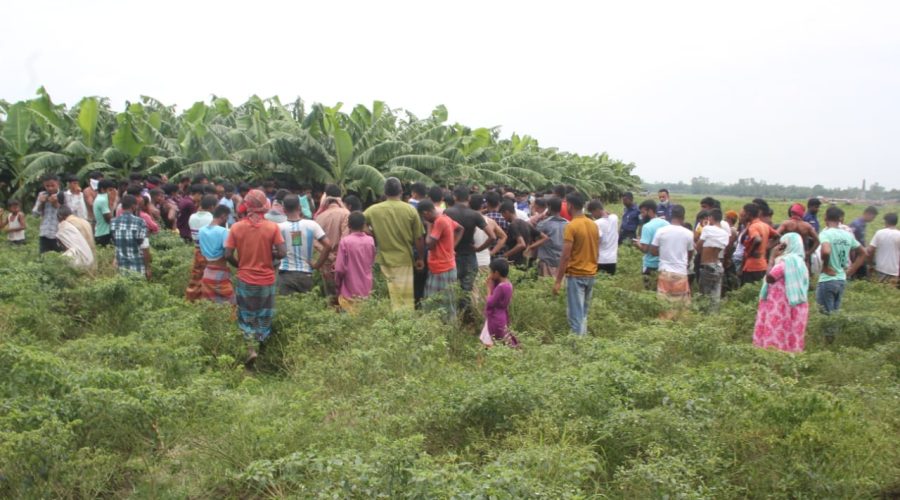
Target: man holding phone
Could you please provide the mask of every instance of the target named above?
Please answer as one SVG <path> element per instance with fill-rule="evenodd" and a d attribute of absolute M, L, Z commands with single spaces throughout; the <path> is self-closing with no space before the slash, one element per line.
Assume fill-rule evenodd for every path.
<path fill-rule="evenodd" d="M 41 218 L 39 233 L 39 251 L 41 254 L 52 251 L 59 252 L 60 248 L 57 238 L 58 224 L 57 210 L 63 202 L 64 196 L 59 191 L 60 186 L 59 177 L 53 174 L 47 174 L 42 179 L 42 184 L 45 191 L 40 192 L 38 196 L 32 211 L 34 215 Z"/>

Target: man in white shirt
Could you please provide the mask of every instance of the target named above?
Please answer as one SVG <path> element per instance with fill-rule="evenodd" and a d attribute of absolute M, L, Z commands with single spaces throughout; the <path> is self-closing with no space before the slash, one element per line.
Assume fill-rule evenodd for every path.
<path fill-rule="evenodd" d="M 869 244 L 870 261 L 874 263 L 874 272 L 871 277 L 874 281 L 896 285 L 900 274 L 900 230 L 897 229 L 898 217 L 896 213 L 889 213 L 884 216 L 885 228 L 877 231 Z"/>
<path fill-rule="evenodd" d="M 680 205 L 672 205 L 671 210 L 671 224 L 657 230 L 651 243 L 650 250 L 651 255 L 659 256 L 659 275 L 657 285 L 657 292 L 658 296 L 676 304 L 681 308 L 690 304 L 690 285 L 688 277 L 688 268 L 694 246 L 693 232 L 684 226 L 685 208 Z M 664 314 L 664 318 L 673 319 L 676 314 Z"/>
<path fill-rule="evenodd" d="M 64 195 L 64 202 L 71 210 L 73 215 L 82 219 L 87 220 L 88 216 L 87 206 L 85 200 L 84 194 L 80 187 L 78 177 L 74 175 L 70 175 L 67 179 L 68 189 Z"/>
<path fill-rule="evenodd" d="M 617 215 L 606 211 L 600 200 L 592 200 L 588 206 L 588 210 L 599 230 L 599 234 L 598 271 L 606 273 L 610 275 L 615 275 L 616 271 L 619 233 L 618 230 L 618 219 Z"/>
<path fill-rule="evenodd" d="M 277 289 L 279 295 L 288 295 L 296 292 L 305 293 L 311 291 L 313 286 L 313 270 L 321 270 L 332 250 L 332 244 L 322 227 L 313 220 L 303 218 L 301 210 L 300 200 L 297 195 L 289 195 L 284 199 L 283 204 L 287 221 L 278 224 L 286 244 L 287 254 L 278 268 Z M 317 240 L 321 244 L 321 250 L 317 261 L 313 262 L 314 250 L 314 244 Z"/>
<path fill-rule="evenodd" d="M 190 233 L 194 246 L 194 256 L 190 278 L 185 294 L 186 300 L 191 301 L 202 299 L 202 281 L 206 269 L 207 261 L 200 250 L 199 241 L 199 230 L 207 226 L 212 222 L 213 218 L 212 210 L 214 210 L 218 202 L 216 195 L 208 194 L 202 197 L 200 201 L 200 209 L 196 212 L 190 215 L 188 222 Z"/>
<path fill-rule="evenodd" d="M 723 214 L 720 209 L 714 208 L 708 212 L 708 217 L 700 222 L 702 228 L 695 245 L 697 251 L 700 255 L 700 264 L 698 276 L 699 293 L 709 298 L 712 304 L 713 311 L 717 311 L 719 307 L 724 270 L 722 260 L 725 251 L 731 240 L 731 231 L 723 228 L 722 223 Z"/>

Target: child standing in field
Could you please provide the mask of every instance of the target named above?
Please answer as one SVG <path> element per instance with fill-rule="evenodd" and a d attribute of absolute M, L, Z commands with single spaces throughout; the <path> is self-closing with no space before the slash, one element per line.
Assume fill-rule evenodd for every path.
<path fill-rule="evenodd" d="M 373 284 L 372 270 L 375 262 L 376 250 L 374 239 L 364 232 L 366 220 L 364 215 L 360 212 L 352 212 L 348 218 L 349 234 L 341 238 L 338 247 L 337 255 L 334 266 L 335 287 L 338 292 L 338 302 L 342 310 L 351 314 L 356 312 L 359 302 L 366 299 L 371 292 Z"/>
<path fill-rule="evenodd" d="M 9 214 L 4 214 L 0 208 L 0 229 L 7 234 L 7 238 L 10 243 L 16 245 L 21 245 L 25 243 L 25 234 L 26 224 L 25 215 L 20 210 L 20 203 L 16 200 L 9 200 L 8 204 Z"/>
<path fill-rule="evenodd" d="M 509 264 L 505 259 L 495 259 L 489 264 L 490 274 L 487 280 L 488 297 L 484 313 L 486 321 L 480 337 L 482 342 L 487 346 L 492 346 L 494 339 L 505 341 L 510 347 L 519 348 L 519 341 L 509 330 L 509 314 L 508 310 L 513 294 L 513 287 L 508 278 Z"/>

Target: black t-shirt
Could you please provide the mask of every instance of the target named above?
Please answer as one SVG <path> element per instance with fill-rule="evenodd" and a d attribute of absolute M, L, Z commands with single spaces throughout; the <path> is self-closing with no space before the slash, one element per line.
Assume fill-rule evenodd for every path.
<path fill-rule="evenodd" d="M 507 232 L 508 236 L 506 247 L 506 251 L 516 246 L 519 235 L 524 239 L 525 245 L 528 246 L 540 237 L 541 233 L 537 229 L 527 222 L 521 219 L 515 218 L 510 224 Z M 512 256 L 510 260 L 515 264 L 519 264 L 523 263 L 525 259 L 524 250 Z"/>
<path fill-rule="evenodd" d="M 474 231 L 476 227 L 485 231 L 486 223 L 482 214 L 470 208 L 457 204 L 447 209 L 443 212 L 465 229 L 456 248 L 456 254 L 463 255 L 470 255 L 475 253 L 473 247 L 473 241 Z"/>

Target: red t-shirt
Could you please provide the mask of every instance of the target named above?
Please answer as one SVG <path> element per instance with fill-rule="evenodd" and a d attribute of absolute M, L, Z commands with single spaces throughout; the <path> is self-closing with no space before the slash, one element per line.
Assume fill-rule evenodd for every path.
<path fill-rule="evenodd" d="M 572 217 L 568 209 L 568 204 L 564 199 L 561 203 L 561 205 L 560 216 L 566 220 L 571 222 L 572 218 Z"/>
<path fill-rule="evenodd" d="M 776 232 L 773 228 L 764 222 L 757 220 L 750 224 L 747 231 L 747 236 L 745 240 L 745 253 L 743 271 L 752 272 L 766 271 L 768 267 L 767 260 L 767 251 L 769 239 Z M 753 241 L 757 236 L 761 238 L 761 243 L 758 248 L 759 257 L 752 257 L 750 252 Z"/>
<path fill-rule="evenodd" d="M 429 236 L 437 241 L 433 249 L 429 250 L 428 255 L 428 267 L 430 272 L 434 274 L 445 273 L 455 268 L 454 232 L 458 224 L 447 215 L 441 214 L 433 222 Z"/>
<path fill-rule="evenodd" d="M 236 223 L 231 227 L 225 242 L 225 248 L 235 249 L 239 263 L 237 275 L 240 280 L 249 285 L 266 286 L 275 284 L 275 275 L 272 250 L 274 245 L 283 244 L 284 240 L 278 225 L 266 219 L 255 225 L 247 218 Z"/>

